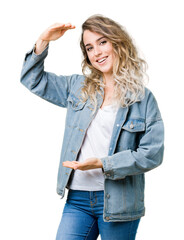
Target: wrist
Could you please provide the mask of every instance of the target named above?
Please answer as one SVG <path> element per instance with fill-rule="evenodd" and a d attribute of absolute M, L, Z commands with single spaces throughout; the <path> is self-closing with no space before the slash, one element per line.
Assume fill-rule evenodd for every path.
<path fill-rule="evenodd" d="M 43 52 L 49 43 L 49 41 L 43 40 L 39 38 L 36 43 L 35 45 L 35 49 L 34 50 L 35 54 L 39 55 L 40 54 Z"/>
<path fill-rule="evenodd" d="M 101 159 L 97 158 L 98 164 L 99 167 L 102 168 L 103 168 L 103 165 Z"/>

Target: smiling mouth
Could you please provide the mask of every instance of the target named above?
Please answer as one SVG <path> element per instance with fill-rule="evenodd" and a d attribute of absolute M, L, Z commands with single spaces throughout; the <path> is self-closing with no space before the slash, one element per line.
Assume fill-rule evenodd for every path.
<path fill-rule="evenodd" d="M 102 58 L 96 61 L 99 63 L 104 63 L 108 57 L 103 57 L 105 58 Z"/>

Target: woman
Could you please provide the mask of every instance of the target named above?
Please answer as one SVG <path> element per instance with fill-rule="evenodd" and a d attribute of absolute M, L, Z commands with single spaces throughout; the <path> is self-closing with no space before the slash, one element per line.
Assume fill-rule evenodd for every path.
<path fill-rule="evenodd" d="M 136 48 L 132 40 L 122 26 L 110 19 L 99 15 L 94 15 L 86 20 L 83 24 L 80 44 L 84 59 L 82 63 L 83 75 L 59 76 L 44 71 L 44 60 L 47 55 L 49 42 L 60 38 L 67 30 L 76 28 L 71 24 L 54 24 L 42 33 L 35 45 L 34 49 L 26 54 L 21 77 L 21 82 L 31 91 L 44 99 L 62 107 L 67 107 L 66 123 L 58 175 L 57 193 L 64 197 L 65 188 L 69 188 L 67 199 L 57 234 L 56 240 L 97 239 L 99 234 L 103 240 L 134 240 L 141 217 L 145 214 L 144 199 L 144 173 L 158 166 L 162 163 L 164 147 L 163 140 L 164 133 L 163 122 L 155 99 L 152 93 L 144 86 L 145 68 L 146 63 L 139 56 Z"/>

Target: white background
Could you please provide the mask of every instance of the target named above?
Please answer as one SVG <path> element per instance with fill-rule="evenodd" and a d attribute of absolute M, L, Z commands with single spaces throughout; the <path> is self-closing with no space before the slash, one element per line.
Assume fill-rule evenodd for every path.
<path fill-rule="evenodd" d="M 56 193 L 56 187 L 57 173 L 64 128 L 65 110 L 47 102 L 29 92 L 20 82 L 20 74 L 25 53 L 30 50 L 40 34 L 50 25 L 56 22 L 70 22 L 76 25 L 76 29 L 67 32 L 63 38 L 50 44 L 49 55 L 45 63 L 45 70 L 61 74 L 81 73 L 81 55 L 79 43 L 82 22 L 93 14 L 99 13 L 109 17 L 121 23 L 135 40 L 138 47 L 142 52 L 149 66 L 148 72 L 150 79 L 148 86 L 155 95 L 159 105 L 165 125 L 165 154 L 163 164 L 158 168 L 146 174 L 146 215 L 141 221 L 136 240 L 144 240 L 183 239 L 183 206 L 184 202 L 183 187 L 183 118 L 183 59 L 184 51 L 183 20 L 182 1 L 156 0 L 123 0 L 119 1 L 95 0 L 88 1 L 78 0 L 69 1 L 55 0 L 49 1 L 37 0 L 27 1 L 19 0 L 15 1 L 11 0 L 0 5 L 0 29 L 1 33 L 0 56 L 1 63 L 0 96 L 0 136 L 1 140 L 0 151 L 0 239 L 5 240 L 54 240 L 65 200 L 61 200 Z"/>

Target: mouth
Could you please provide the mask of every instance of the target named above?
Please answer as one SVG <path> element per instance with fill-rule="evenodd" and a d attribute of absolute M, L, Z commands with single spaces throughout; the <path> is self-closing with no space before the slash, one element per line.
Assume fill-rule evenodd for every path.
<path fill-rule="evenodd" d="M 108 57 L 108 56 L 101 58 L 95 61 L 98 62 L 100 64 L 104 63 Z"/>

